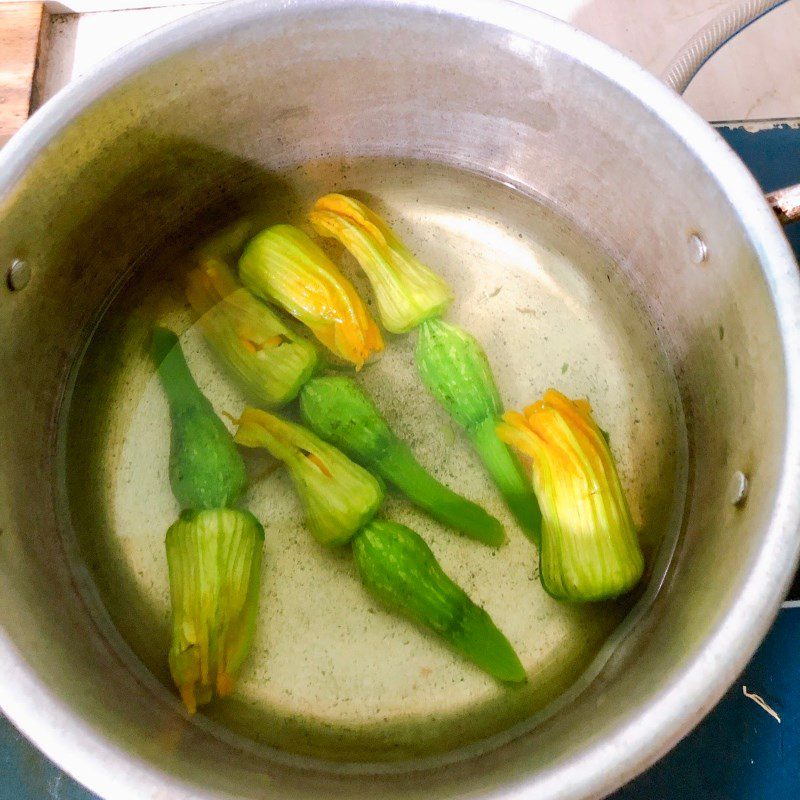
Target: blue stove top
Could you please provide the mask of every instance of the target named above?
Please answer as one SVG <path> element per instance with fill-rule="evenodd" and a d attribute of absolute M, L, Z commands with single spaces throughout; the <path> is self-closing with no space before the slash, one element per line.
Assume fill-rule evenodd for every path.
<path fill-rule="evenodd" d="M 656 765 L 614 795 L 612 800 L 785 800 L 800 798 L 800 600 L 786 602 L 775 624 L 750 664 L 720 703 L 699 726 Z M 6 721 L 0 716 L 0 800 L 97 800 L 38 752 Z M 771 125 L 756 132 L 729 123 L 718 126 L 721 133 L 747 164 L 766 191 L 800 181 L 800 128 L 784 123 Z M 800 257 L 800 223 L 786 230 L 796 254 Z M 748 693 L 758 695 L 780 718 L 780 722 L 743 691 L 745 687 Z M 788 597 L 800 599 L 800 573 Z"/>

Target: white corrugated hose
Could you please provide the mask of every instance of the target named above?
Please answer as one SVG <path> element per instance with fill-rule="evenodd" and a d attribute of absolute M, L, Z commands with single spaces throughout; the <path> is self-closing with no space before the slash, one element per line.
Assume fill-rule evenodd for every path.
<path fill-rule="evenodd" d="M 787 0 L 744 0 L 728 7 L 692 37 L 675 55 L 663 74 L 662 80 L 679 94 L 683 93 L 702 66 L 717 50 L 752 23 L 768 12 L 784 4 Z"/>

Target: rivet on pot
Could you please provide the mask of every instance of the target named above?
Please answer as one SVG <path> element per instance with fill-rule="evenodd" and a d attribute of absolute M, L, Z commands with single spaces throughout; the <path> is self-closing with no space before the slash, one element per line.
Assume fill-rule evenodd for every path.
<path fill-rule="evenodd" d="M 705 242 L 698 233 L 692 233 L 689 237 L 688 241 L 690 258 L 694 264 L 699 264 L 707 260 L 708 256 L 708 249 Z"/>
<path fill-rule="evenodd" d="M 13 291 L 17 291 L 26 287 L 30 281 L 32 272 L 29 263 L 21 259 L 15 259 L 7 271 L 6 280 L 8 287 Z"/>
<path fill-rule="evenodd" d="M 742 472 L 737 470 L 733 474 L 728 487 L 728 501 L 733 505 L 737 506 L 742 504 L 746 498 L 749 490 L 749 481 L 746 475 Z"/>

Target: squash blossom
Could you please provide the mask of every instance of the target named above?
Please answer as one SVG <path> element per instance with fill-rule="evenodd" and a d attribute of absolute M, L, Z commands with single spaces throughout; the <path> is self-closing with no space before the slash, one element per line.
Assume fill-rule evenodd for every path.
<path fill-rule="evenodd" d="M 158 327 L 153 332 L 151 353 L 169 402 L 172 425 L 170 455 L 170 481 L 175 497 L 185 509 L 165 534 L 172 612 L 172 634 L 169 655 L 170 671 L 189 713 L 194 713 L 198 705 L 210 702 L 214 694 L 225 696 L 231 693 L 239 670 L 252 645 L 258 603 L 263 529 L 251 513 L 227 507 L 236 504 L 246 485 L 245 466 L 232 437 L 194 381 L 173 331 Z"/>
<path fill-rule="evenodd" d="M 594 421 L 588 400 L 571 400 L 551 388 L 541 400 L 525 409 L 524 413 L 507 412 L 498 426 L 498 437 L 531 458 L 532 482 L 542 513 L 540 574 L 544 589 L 555 598 L 570 601 L 594 601 L 616 597 L 631 590 L 643 575 L 644 561 L 629 508 L 620 483 L 615 462 L 604 434 Z"/>
<path fill-rule="evenodd" d="M 186 293 L 193 310 L 199 315 L 198 324 L 206 340 L 221 362 L 253 400 L 266 407 L 276 407 L 291 401 L 315 370 L 318 359 L 314 345 L 288 328 L 275 312 L 239 283 L 226 263 L 218 259 L 209 258 L 188 276 Z"/>
<path fill-rule="evenodd" d="M 239 261 L 239 275 L 245 285 L 255 294 L 277 304 L 309 328 L 320 341 L 335 354 L 360 368 L 373 353 L 381 351 L 384 345 L 380 331 L 364 305 L 354 286 L 307 235 L 293 226 L 282 224 L 264 229 L 248 243 Z"/>
<path fill-rule="evenodd" d="M 376 296 L 381 320 L 385 328 L 393 333 L 405 333 L 431 317 L 440 315 L 452 301 L 452 293 L 447 283 L 414 257 L 383 219 L 359 201 L 341 194 L 332 193 L 318 199 L 309 215 L 309 219 L 319 235 L 338 239 L 357 261 L 368 277 Z"/>
<path fill-rule="evenodd" d="M 166 543 L 172 610 L 172 635 L 169 659 L 171 675 L 189 712 L 194 713 L 198 705 L 208 703 L 215 693 L 221 697 L 231 694 L 240 668 L 251 647 L 256 623 L 264 532 L 256 518 L 249 511 L 221 508 L 210 510 L 185 510 L 167 532 Z"/>
<path fill-rule="evenodd" d="M 304 427 L 255 408 L 245 408 L 239 420 L 235 440 L 243 446 L 265 448 L 273 456 L 286 465 L 306 512 L 307 522 L 312 535 L 321 543 L 327 545 L 340 545 L 346 543 L 358 529 L 372 518 L 382 502 L 384 494 L 383 488 L 377 479 L 335 447 L 329 444 Z"/>

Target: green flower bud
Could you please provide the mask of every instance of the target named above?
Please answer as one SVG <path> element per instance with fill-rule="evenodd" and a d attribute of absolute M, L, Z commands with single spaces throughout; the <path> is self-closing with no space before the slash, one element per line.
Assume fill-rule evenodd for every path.
<path fill-rule="evenodd" d="M 311 380 L 303 389 L 301 395 L 301 411 L 306 422 L 318 435 L 341 449 L 357 462 L 399 489 L 414 503 L 436 519 L 473 538 L 493 546 L 501 545 L 505 538 L 501 524 L 479 506 L 462 497 L 440 483 L 421 466 L 407 445 L 398 439 L 366 394 L 349 377 L 322 377 Z"/>
<path fill-rule="evenodd" d="M 420 536 L 405 526 L 382 520 L 372 520 L 353 540 L 353 551 L 363 584 L 372 594 L 389 608 L 434 631 L 465 657 L 499 680 L 513 683 L 526 682 L 526 673 L 511 645 L 484 610 L 471 601 L 464 591 L 446 575 L 428 546 Z"/>
<path fill-rule="evenodd" d="M 360 527 L 372 518 L 383 500 L 383 487 L 372 475 L 337 449 L 301 426 L 255 408 L 246 408 L 240 418 L 235 441 L 247 447 L 263 447 L 287 466 L 306 512 L 307 522 L 312 534 L 321 543 L 327 545 L 340 545 L 346 543 Z"/>
<path fill-rule="evenodd" d="M 228 266 L 220 260 L 207 259 L 200 268 L 189 274 L 186 295 L 198 316 L 198 324 L 209 344 L 224 365 L 254 401 L 271 408 L 286 404 L 294 398 L 303 384 L 314 373 L 318 358 L 314 345 L 288 328 L 272 310 L 237 282 Z"/>
<path fill-rule="evenodd" d="M 499 439 L 495 430 L 502 408 L 500 397 L 486 355 L 474 337 L 456 326 L 435 318 L 421 324 L 415 356 L 418 369 L 423 381 L 438 402 L 466 432 L 490 476 L 525 533 L 538 542 L 540 520 L 540 513 L 534 496 L 517 459 Z"/>
<path fill-rule="evenodd" d="M 170 480 L 174 496 L 184 508 L 216 508 L 235 505 L 246 487 L 246 475 L 244 463 L 229 431 L 216 414 L 207 398 L 201 393 L 189 371 L 176 336 L 172 331 L 156 327 L 152 339 L 151 354 L 169 402 L 171 418 Z"/>
<path fill-rule="evenodd" d="M 223 697 L 231 693 L 240 668 L 252 645 L 257 614 L 264 533 L 262 526 L 249 511 L 228 509 L 186 510 L 167 532 L 166 545 L 172 608 L 172 638 L 169 656 L 171 674 L 190 713 L 194 713 L 198 705 L 208 703 L 214 694 Z"/>

